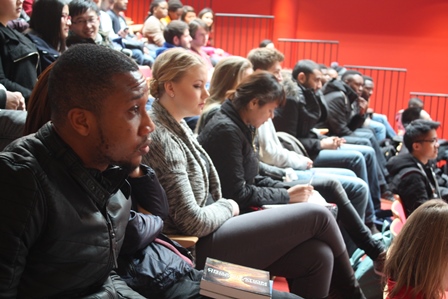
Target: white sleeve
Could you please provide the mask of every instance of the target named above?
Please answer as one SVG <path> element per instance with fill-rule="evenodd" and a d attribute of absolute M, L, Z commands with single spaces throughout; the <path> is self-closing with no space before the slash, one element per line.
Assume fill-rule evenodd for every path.
<path fill-rule="evenodd" d="M 303 170 L 307 168 L 307 158 L 293 151 L 290 151 L 284 148 L 280 142 L 276 134 L 275 128 L 273 124 L 271 119 L 270 119 L 257 129 L 258 138 L 260 149 L 260 157 L 261 161 L 267 164 L 283 168 L 288 167 L 298 170 Z"/>

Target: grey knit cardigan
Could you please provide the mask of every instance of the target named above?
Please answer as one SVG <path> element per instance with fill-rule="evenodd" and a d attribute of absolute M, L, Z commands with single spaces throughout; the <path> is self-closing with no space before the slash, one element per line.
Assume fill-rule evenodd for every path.
<path fill-rule="evenodd" d="M 211 160 L 205 151 L 197 141 L 191 130 L 183 120 L 179 124 L 159 102 L 155 100 L 150 115 L 156 126 L 155 130 L 151 135 L 152 140 L 149 153 L 143 157 L 143 162 L 154 169 L 162 186 L 166 190 L 169 206 L 169 216 L 165 221 L 164 232 L 168 234 L 179 234 L 194 235 L 200 237 L 208 235 L 217 229 L 227 220 L 232 217 L 233 205 L 226 199 L 222 198 L 219 178 Z M 211 194 L 215 203 L 206 206 L 207 197 Z M 209 175 L 207 173 L 206 166 L 201 156 L 208 160 L 210 167 Z"/>

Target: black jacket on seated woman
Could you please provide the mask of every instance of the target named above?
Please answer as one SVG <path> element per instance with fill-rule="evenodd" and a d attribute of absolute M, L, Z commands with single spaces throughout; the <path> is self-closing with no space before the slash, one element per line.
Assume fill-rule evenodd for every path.
<path fill-rule="evenodd" d="M 274 180 L 269 177 L 259 175 L 259 160 L 252 144 L 252 141 L 255 135 L 255 129 L 245 124 L 232 104 L 230 100 L 226 100 L 221 107 L 221 108 L 207 124 L 199 136 L 198 140 L 212 159 L 215 166 L 218 171 L 222 188 L 224 198 L 232 198 L 237 201 L 242 211 L 250 211 L 250 207 L 256 206 L 259 207 L 266 204 L 284 204 L 289 203 L 289 196 L 287 190 L 292 185 Z M 226 157 L 230 157 L 233 159 L 223 159 L 222 151 L 227 151 Z M 221 146 L 226 143 L 226 147 Z"/>

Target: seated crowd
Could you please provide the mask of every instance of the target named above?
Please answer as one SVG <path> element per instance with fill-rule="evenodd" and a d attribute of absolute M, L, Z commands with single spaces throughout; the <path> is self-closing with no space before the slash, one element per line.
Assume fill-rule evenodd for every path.
<path fill-rule="evenodd" d="M 407 216 L 431 198 L 448 199 L 448 188 L 440 186 L 433 169 L 439 146 L 436 130 L 441 124 L 431 120 L 421 107 L 411 106 L 402 113 L 404 151 L 387 161 L 380 147 L 381 142 L 397 135 L 384 114 L 368 113 L 369 100 L 374 90 L 374 79 L 356 71 L 333 69 L 306 59 L 298 61 L 292 70 L 282 70 L 283 54 L 267 39 L 245 57 L 233 56 L 213 47 L 210 41 L 214 13 L 207 7 L 197 14 L 192 6 L 183 6 L 179 0 L 153 0 L 140 34 L 132 31 L 123 15 L 128 0 L 35 0 L 30 15 L 29 26 L 21 33 L 12 27 L 21 13 L 22 1 L 5 0 L 0 12 L 0 124 L 0 183 L 3 189 L 0 245 L 0 298 L 22 297 L 45 298 L 161 298 L 207 298 L 199 293 L 202 270 L 208 257 L 270 271 L 270 275 L 286 277 L 290 293 L 273 290 L 272 298 L 366 298 L 354 275 L 349 257 L 354 248 L 361 248 L 373 262 L 375 274 L 387 277 L 390 291 L 395 284 L 401 289 L 408 283 L 396 272 L 400 265 L 389 262 L 383 272 L 387 247 L 371 235 L 378 232 L 377 224 L 391 216 L 390 211 L 381 210 L 381 198 L 392 198 L 392 191 L 400 195 Z M 199 237 L 192 253 L 170 239 L 168 235 L 191 235 Z M 314 202 L 322 198 L 338 207 L 336 216 L 325 206 Z M 152 76 L 149 83 L 139 70 L 139 65 L 151 66 Z M 322 135 L 318 128 L 328 128 L 328 135 Z M 413 285 L 418 292 L 430 291 Z M 148 98 L 153 100 L 148 112 Z"/>

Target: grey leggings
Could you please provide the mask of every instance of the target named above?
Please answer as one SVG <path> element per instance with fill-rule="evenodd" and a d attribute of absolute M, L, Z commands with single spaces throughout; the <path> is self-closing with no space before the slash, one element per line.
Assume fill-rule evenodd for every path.
<path fill-rule="evenodd" d="M 290 292 L 306 298 L 323 298 L 327 296 L 332 275 L 334 258 L 342 255 L 345 251 L 345 246 L 335 219 L 325 207 L 309 203 L 300 203 L 241 215 L 228 220 L 217 230 L 213 233 L 200 239 L 196 246 L 197 269 L 203 269 L 206 257 L 210 257 L 247 266 L 270 271 L 271 275 L 286 277 L 290 283 Z"/>

